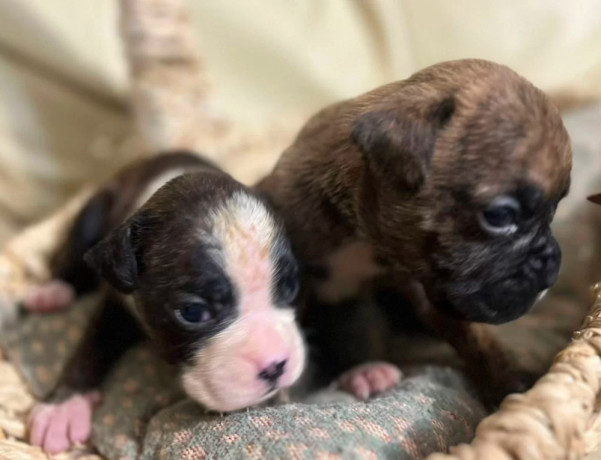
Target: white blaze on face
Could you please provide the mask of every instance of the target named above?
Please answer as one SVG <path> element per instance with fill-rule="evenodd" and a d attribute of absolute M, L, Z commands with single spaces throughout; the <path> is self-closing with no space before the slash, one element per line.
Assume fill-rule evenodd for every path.
<path fill-rule="evenodd" d="M 258 374 L 277 363 L 285 362 L 282 375 L 277 381 L 276 389 L 288 387 L 298 379 L 304 367 L 305 356 L 304 345 L 291 308 L 281 308 L 273 304 L 272 288 L 277 274 L 273 258 L 274 246 L 279 236 L 279 229 L 269 212 L 261 202 L 248 194 L 236 193 L 213 217 L 212 235 L 222 246 L 221 260 L 235 290 L 236 300 L 236 320 L 218 335 L 212 338 L 199 350 L 194 358 L 194 364 L 186 368 L 183 375 L 184 388 L 190 396 L 210 409 L 221 411 L 232 411 L 256 404 L 274 395 L 274 388 Z"/>
<path fill-rule="evenodd" d="M 271 283 L 274 272 L 273 262 L 271 258 L 271 248 L 279 234 L 272 217 L 263 205 L 250 195 L 240 193 L 234 195 L 227 203 L 224 209 L 220 210 L 213 218 L 213 234 L 222 245 L 225 269 L 232 279 L 240 292 L 241 297 L 239 306 L 242 312 L 248 309 L 266 308 L 270 307 Z M 252 295 L 252 299 L 244 298 Z"/>

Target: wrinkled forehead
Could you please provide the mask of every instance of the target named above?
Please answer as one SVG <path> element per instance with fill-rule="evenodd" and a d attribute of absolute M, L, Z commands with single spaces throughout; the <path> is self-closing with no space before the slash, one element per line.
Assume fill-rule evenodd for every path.
<path fill-rule="evenodd" d="M 468 178 L 469 184 L 477 184 L 491 194 L 508 192 L 518 184 L 527 184 L 540 190 L 547 200 L 556 200 L 563 196 L 569 187 L 572 157 L 569 138 L 557 113 L 546 111 L 520 110 L 521 104 L 496 105 L 483 102 L 477 110 L 467 109 L 443 135 L 436 147 L 441 154 L 439 160 L 439 171 L 449 182 L 461 182 Z"/>
<path fill-rule="evenodd" d="M 524 151 L 522 155 L 517 154 L 514 160 L 516 166 L 521 168 L 528 180 L 539 187 L 549 199 L 557 199 L 565 196 L 570 186 L 570 182 L 572 162 L 572 155 L 568 137 L 548 135 L 545 140 L 536 144 L 525 142 L 523 147 Z"/>
<path fill-rule="evenodd" d="M 489 165 L 485 168 L 483 182 L 492 188 L 497 188 L 498 193 L 529 189 L 532 194 L 539 195 L 540 200 L 556 201 L 566 195 L 570 185 L 571 161 L 571 151 L 568 143 L 565 138 L 555 136 L 551 133 L 534 130 L 521 137 L 517 138 L 513 144 L 508 143 L 499 151 L 496 158 L 492 158 Z"/>
<path fill-rule="evenodd" d="M 509 157 L 494 164 L 476 166 L 474 165 L 457 168 L 455 177 L 449 182 L 452 189 L 458 192 L 455 196 L 461 199 L 469 199 L 484 204 L 501 195 L 510 195 L 532 208 L 535 208 L 545 203 L 552 204 L 556 203 L 567 194 L 570 184 L 569 168 L 554 167 L 550 159 L 546 159 L 542 157 L 525 159 L 523 158 Z M 465 197 L 466 191 L 470 195 Z"/>

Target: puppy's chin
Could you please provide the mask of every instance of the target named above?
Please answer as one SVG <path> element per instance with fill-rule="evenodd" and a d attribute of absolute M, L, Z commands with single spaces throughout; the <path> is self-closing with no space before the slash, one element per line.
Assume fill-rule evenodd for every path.
<path fill-rule="evenodd" d="M 511 280 L 490 286 L 484 286 L 475 292 L 460 285 L 451 285 L 433 295 L 432 300 L 434 307 L 455 318 L 466 321 L 493 324 L 501 324 L 516 320 L 528 312 L 539 299 L 544 292 L 526 288 Z"/>
<path fill-rule="evenodd" d="M 237 385 L 236 382 L 201 382 L 198 377 L 190 373 L 184 373 L 183 378 L 183 386 L 188 396 L 207 409 L 216 412 L 232 412 L 261 404 L 274 396 L 278 390 L 274 389 L 264 388 L 259 385 Z M 217 390 L 213 387 L 218 385 L 221 387 Z"/>
<path fill-rule="evenodd" d="M 257 405 L 273 397 L 280 390 L 290 387 L 298 378 L 303 370 L 301 362 L 291 363 L 292 367 L 283 376 L 276 386 L 257 379 L 255 366 L 244 360 L 235 359 L 226 364 L 220 370 L 210 369 L 203 365 L 196 364 L 185 369 L 182 375 L 182 384 L 187 395 L 204 407 L 215 412 L 231 412 Z"/>
<path fill-rule="evenodd" d="M 257 379 L 255 366 L 244 360 L 233 359 L 219 371 L 207 369 L 204 365 L 193 365 L 184 370 L 182 377 L 183 386 L 188 396 L 206 408 L 216 412 L 231 412 L 257 405 L 273 397 L 280 390 L 290 387 L 298 378 L 302 371 L 302 364 L 290 362 L 292 366 L 289 371 L 285 372 L 280 381 L 275 385 Z"/>

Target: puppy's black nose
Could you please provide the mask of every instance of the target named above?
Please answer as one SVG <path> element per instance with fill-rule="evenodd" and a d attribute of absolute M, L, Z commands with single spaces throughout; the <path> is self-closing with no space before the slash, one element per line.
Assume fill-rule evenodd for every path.
<path fill-rule="evenodd" d="M 287 361 L 286 359 L 281 361 L 272 363 L 258 374 L 259 378 L 271 384 L 271 385 L 275 385 L 280 377 L 284 374 Z"/>
<path fill-rule="evenodd" d="M 558 276 L 561 259 L 561 251 L 557 242 L 553 239 L 545 243 L 544 246 L 539 246 L 539 250 L 532 254 L 528 262 L 532 270 L 537 274 L 543 289 L 550 287 L 556 282 Z"/>

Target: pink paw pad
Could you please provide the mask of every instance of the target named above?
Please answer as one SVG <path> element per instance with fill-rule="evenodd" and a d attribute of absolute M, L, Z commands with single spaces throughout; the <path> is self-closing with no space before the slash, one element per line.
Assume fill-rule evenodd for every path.
<path fill-rule="evenodd" d="M 54 454 L 65 451 L 75 444 L 85 442 L 89 439 L 91 432 L 93 407 L 100 402 L 100 395 L 97 391 L 84 394 L 77 394 L 58 404 L 39 404 L 33 409 L 30 420 L 30 441 L 32 445 L 42 447 L 47 453 Z"/>
<path fill-rule="evenodd" d="M 50 312 L 64 309 L 71 304 L 75 296 L 73 288 L 68 284 L 59 280 L 52 280 L 50 282 L 30 288 L 23 300 L 23 307 L 28 310 L 34 312 Z"/>
<path fill-rule="evenodd" d="M 401 371 L 394 365 L 383 362 L 374 362 L 355 367 L 344 373 L 337 381 L 337 387 L 343 390 L 362 400 L 366 400 L 370 397 L 386 391 L 396 386 L 399 382 L 402 376 Z"/>

